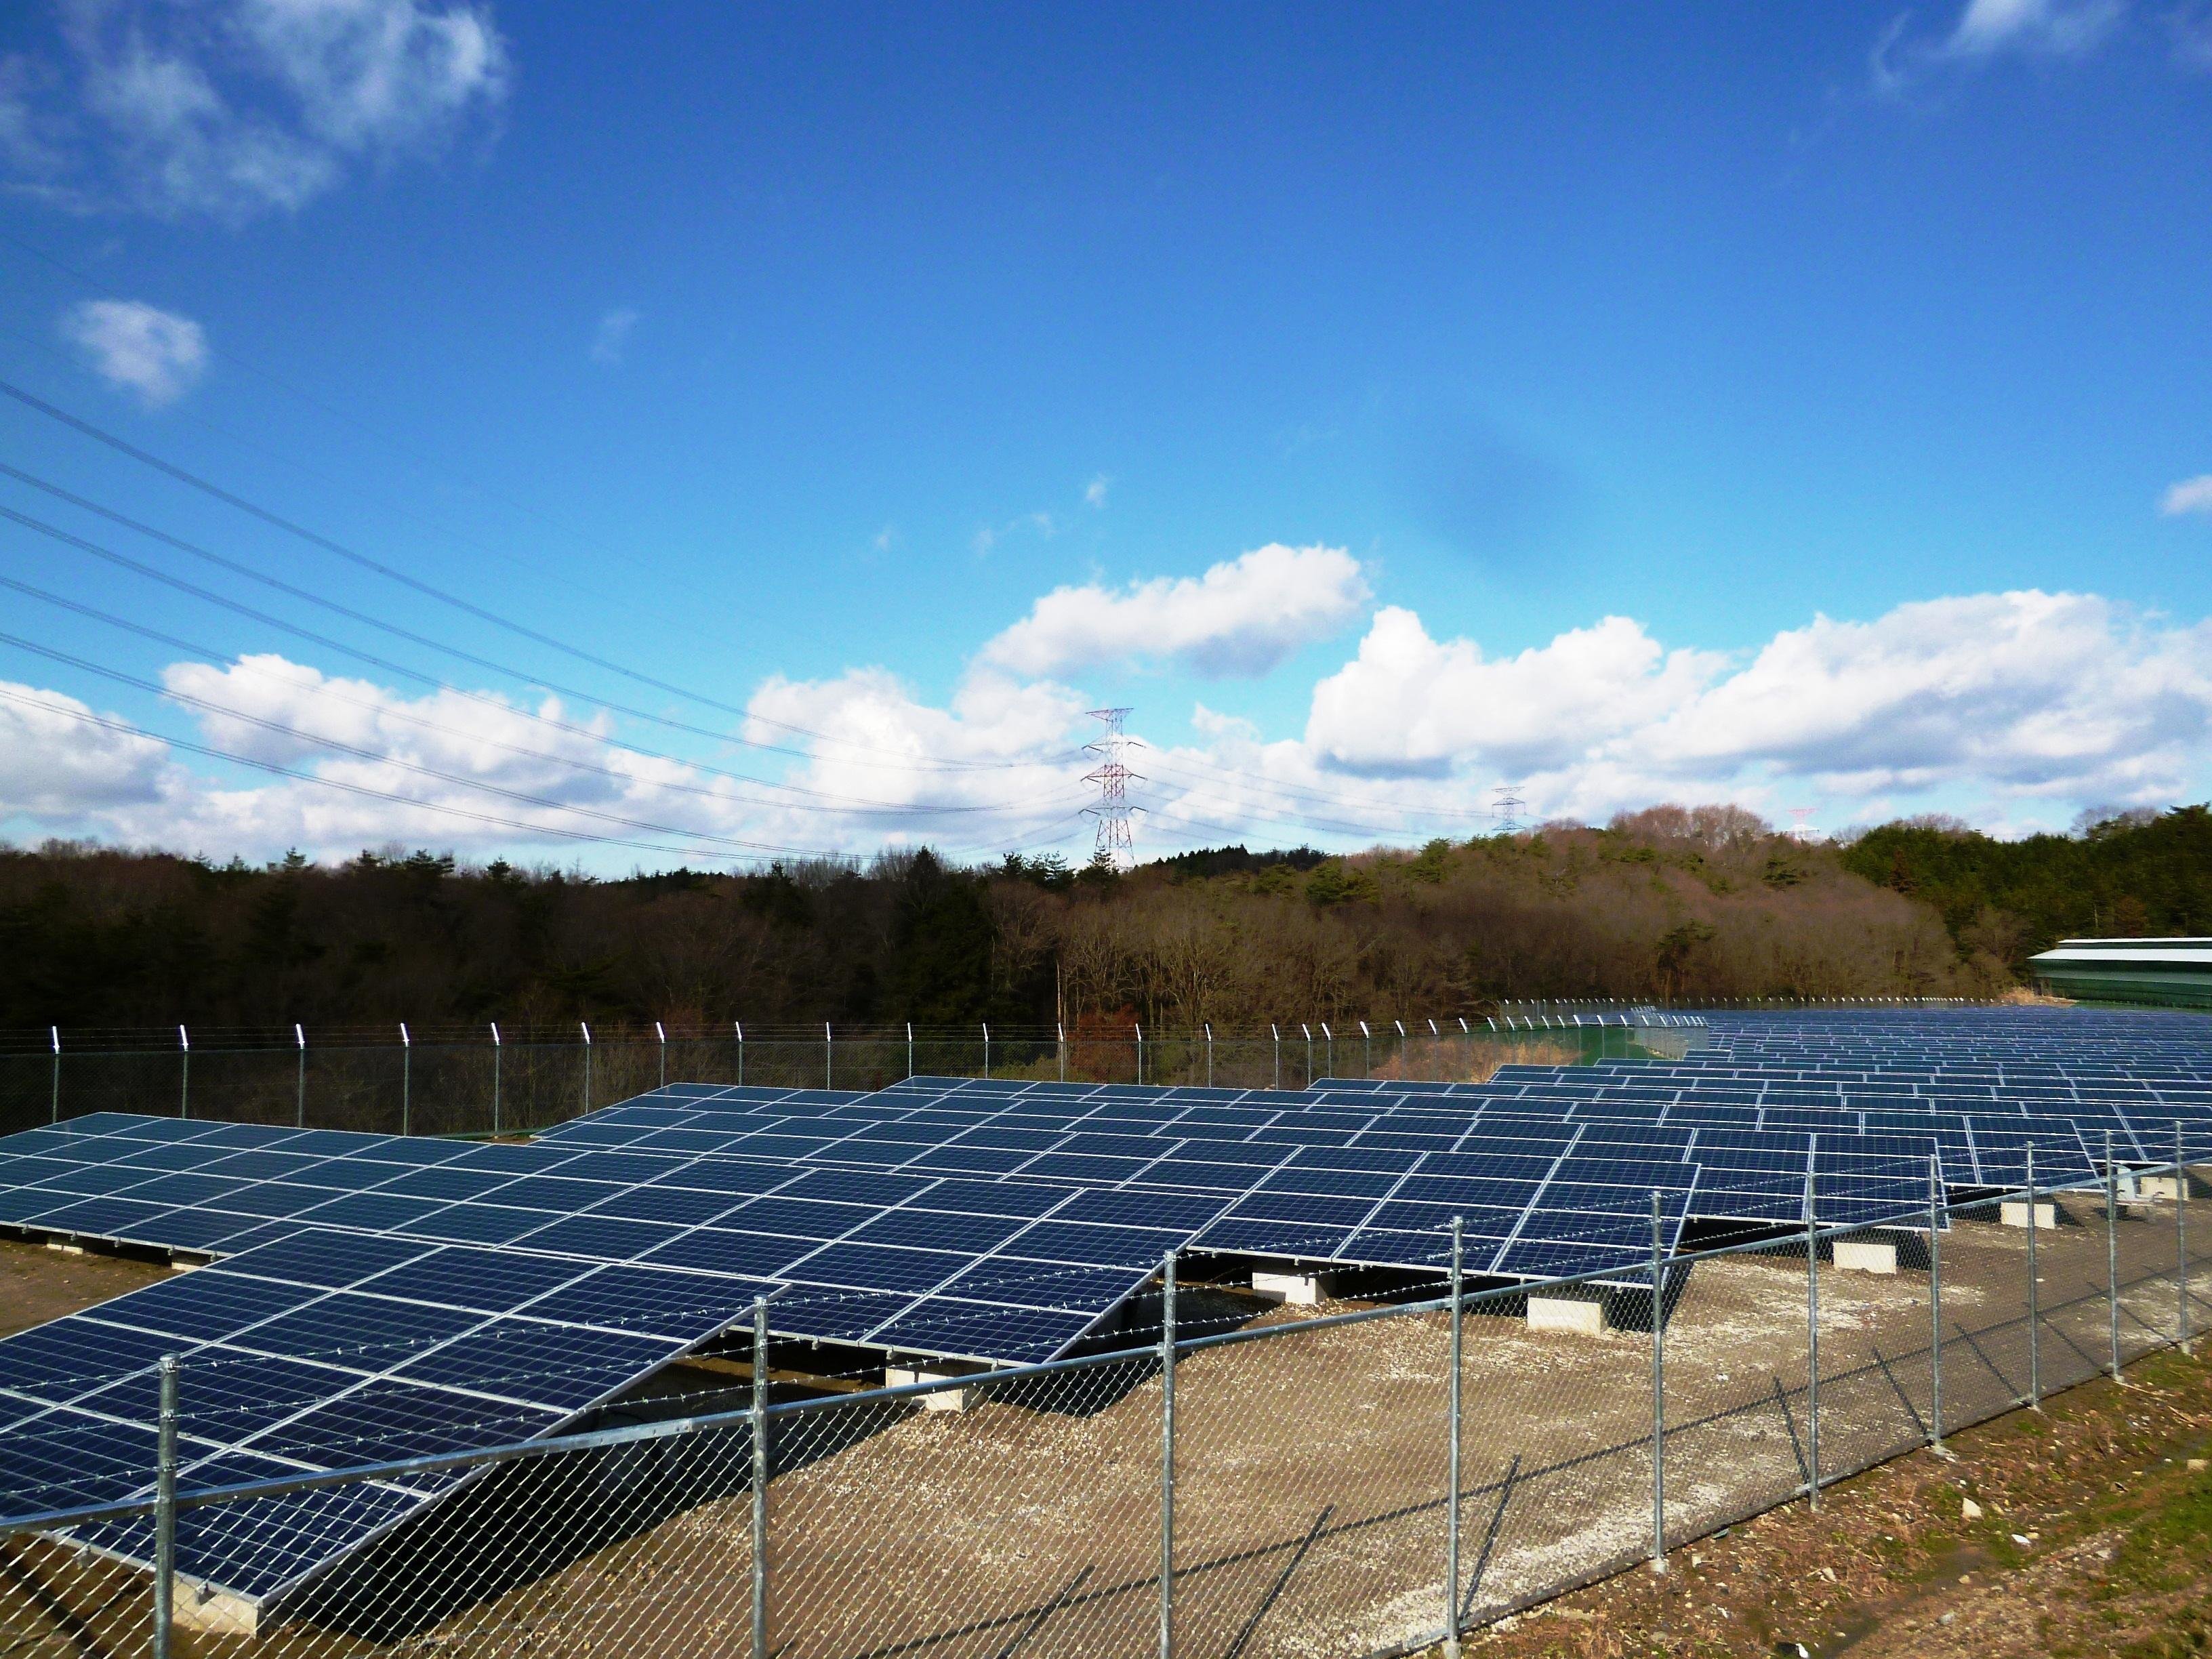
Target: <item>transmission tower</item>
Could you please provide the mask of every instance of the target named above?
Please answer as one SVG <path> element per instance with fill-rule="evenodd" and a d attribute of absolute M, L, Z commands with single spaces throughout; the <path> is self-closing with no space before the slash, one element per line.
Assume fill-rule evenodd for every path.
<path fill-rule="evenodd" d="M 1098 739 L 1085 745 L 1085 750 L 1101 756 L 1101 763 L 1083 779 L 1100 787 L 1099 805 L 1085 810 L 1096 819 L 1095 860 L 1102 860 L 1117 871 L 1131 869 L 1134 864 L 1131 819 L 1132 808 L 1127 801 L 1127 784 L 1145 780 L 1125 764 L 1128 739 L 1123 726 L 1130 708 L 1089 710 L 1089 716 L 1102 722 L 1104 729 Z"/>
<path fill-rule="evenodd" d="M 1494 833 L 1507 836 L 1517 834 L 1522 827 L 1522 814 L 1527 811 L 1528 802 L 1519 793 L 1519 786 L 1513 784 L 1503 784 L 1493 789 L 1492 818 Z"/>
<path fill-rule="evenodd" d="M 1818 810 L 1817 806 L 1800 806 L 1787 809 L 1794 821 L 1790 832 L 1792 837 L 1801 842 L 1811 842 L 1820 838 L 1820 830 L 1808 821 Z"/>

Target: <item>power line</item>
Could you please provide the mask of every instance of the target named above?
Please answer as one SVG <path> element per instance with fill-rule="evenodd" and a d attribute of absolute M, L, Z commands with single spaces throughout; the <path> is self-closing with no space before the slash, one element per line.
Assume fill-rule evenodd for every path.
<path fill-rule="evenodd" d="M 770 852 L 830 860 L 849 856 L 839 850 L 757 843 L 759 851 L 750 854 L 719 853 L 709 848 L 667 846 L 625 837 L 503 817 L 447 803 L 405 795 L 308 771 L 213 745 L 158 735 L 125 720 L 61 705 L 0 684 L 0 699 L 109 732 L 356 796 L 426 811 L 534 837 L 621 847 L 680 858 L 699 857 L 735 862 Z M 945 850 L 956 854 L 981 849 L 957 847 Z M 684 836 L 687 832 L 672 829 L 669 833 Z"/>
<path fill-rule="evenodd" d="M 422 729 L 515 755 L 629 783 L 645 781 L 636 775 L 573 757 L 509 743 L 485 733 L 447 725 L 390 704 L 347 695 L 323 678 L 311 683 L 263 669 L 208 646 L 140 624 L 14 578 L 0 574 L 0 586 L 111 627 L 206 659 L 223 659 L 229 664 L 225 672 L 240 672 Z M 903 805 L 833 807 L 812 802 L 769 800 L 663 779 L 653 782 L 656 788 L 696 795 L 724 805 L 738 804 L 767 809 L 866 816 L 927 817 L 1015 809 L 1024 802 L 950 805 L 919 802 Z M 641 753 L 688 768 L 692 763 L 630 750 L 608 742 L 602 745 L 615 752 Z M 562 724 L 561 728 L 590 738 L 591 729 Z M 530 719 L 526 710 L 508 710 L 518 719 Z"/>
<path fill-rule="evenodd" d="M 636 753 L 770 789 L 836 804 L 836 810 L 912 810 L 908 804 L 842 796 L 695 762 L 627 744 L 617 744 L 592 729 L 535 712 L 521 710 L 495 696 L 463 688 L 270 615 L 0 503 L 0 517 L 122 568 L 319 647 L 511 716 L 519 715 L 556 729 Z M 602 705 L 714 741 L 736 741 L 710 729 L 614 704 Z M 545 688 L 589 702 L 588 694 L 553 686 Z"/>
<path fill-rule="evenodd" d="M 247 372 L 320 413 L 385 446 L 388 450 L 428 472 L 440 465 L 432 458 L 262 365 L 210 342 L 207 346 L 210 356 Z M 589 542 L 611 558 L 623 558 L 627 552 L 537 507 L 487 487 L 479 477 L 463 478 L 462 483 L 486 500 Z M 129 298 L 88 273 L 0 227 L 0 241 L 97 295 L 114 301 Z M 184 416 L 212 433 L 245 444 L 322 483 L 366 496 L 374 494 L 282 453 L 244 434 L 228 429 L 191 410 Z M 387 496 L 383 504 L 428 531 L 471 544 L 520 568 L 533 568 L 514 555 L 466 537 Z M 617 602 L 641 615 L 654 614 L 665 620 L 673 613 L 638 605 L 633 593 L 593 588 L 564 575 L 563 584 L 599 603 Z M 70 362 L 48 341 L 9 329 L 17 339 L 58 361 Z"/>
<path fill-rule="evenodd" d="M 514 789 L 339 739 L 164 685 L 0 630 L 0 643 L 222 718 L 297 740 L 315 748 L 525 805 L 657 835 L 696 837 L 756 852 L 810 851 L 707 830 L 640 819 Z"/>
<path fill-rule="evenodd" d="M 866 750 L 871 747 L 810 728 L 776 720 L 630 668 L 459 597 L 259 505 L 198 474 L 154 454 L 4 379 L 0 379 L 0 392 L 94 441 L 273 527 L 476 618 L 586 663 L 678 697 L 817 741 Z M 945 762 L 937 769 L 985 769 L 1022 766 L 1025 762 Z M 908 767 L 915 763 L 906 757 L 893 757 Z"/>

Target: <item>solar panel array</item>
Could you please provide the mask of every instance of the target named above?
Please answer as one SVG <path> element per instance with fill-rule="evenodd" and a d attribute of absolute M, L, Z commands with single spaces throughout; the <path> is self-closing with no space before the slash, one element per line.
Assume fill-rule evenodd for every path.
<path fill-rule="evenodd" d="M 767 1294 L 775 1333 L 941 1358 L 1018 1363 L 1066 1352 L 1144 1285 L 1170 1249 L 1264 1262 L 1437 1270 L 1454 1217 L 1465 1220 L 1471 1272 L 1525 1279 L 1586 1272 L 1632 1279 L 1649 1260 L 1655 1191 L 1668 1250 L 1688 1225 L 1914 1224 L 1926 1217 L 1932 1163 L 1950 1188 L 2016 1185 L 2031 1146 L 2044 1180 L 2088 1179 L 2109 1127 L 2127 1158 L 2166 1156 L 2153 1129 L 2179 1115 L 2212 1132 L 2212 1049 L 2160 1027 L 2123 1052 L 2006 1030 L 1984 1046 L 1972 1030 L 1908 1027 L 1885 1046 L 1877 1023 L 1715 1019 L 1716 1048 L 1686 1062 L 1505 1069 L 1481 1085 L 1339 1081 L 1295 1092 L 919 1079 L 874 1093 L 677 1086 L 588 1115 L 526 1144 L 429 1140 L 102 1114 L 0 1140 L 0 1224 L 217 1256 L 213 1265 L 0 1342 L 0 1510 L 20 1513 L 141 1494 L 151 1471 L 153 1361 L 179 1352 L 187 1375 L 186 1486 L 211 1486 L 530 1437 L 568 1425 L 740 1319 Z M 367 1484 L 190 1512 L 192 1570 L 249 1597 L 276 1597 L 450 1487 L 449 1475 Z M 143 1559 L 143 1525 L 124 1523 L 88 1541 Z"/>

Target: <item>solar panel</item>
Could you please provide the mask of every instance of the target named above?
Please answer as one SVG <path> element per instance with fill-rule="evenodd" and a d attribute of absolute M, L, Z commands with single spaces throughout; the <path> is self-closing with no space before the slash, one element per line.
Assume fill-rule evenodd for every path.
<path fill-rule="evenodd" d="M 1887 1042 L 1881 1021 L 1718 1021 L 1714 1050 L 1685 1061 L 1502 1069 L 1487 1085 L 1414 1085 L 1360 1079 L 1294 1092 L 921 1079 L 876 1093 L 676 1085 L 562 1127 L 532 1145 L 479 1145 L 101 1114 L 0 1141 L 0 1222 L 218 1255 L 216 1264 L 0 1343 L 0 1504 L 16 1510 L 139 1494 L 151 1470 L 151 1365 L 164 1352 L 185 1356 L 188 1488 L 525 1437 L 572 1421 L 736 1319 L 766 1291 L 776 1331 L 945 1357 L 1012 1360 L 1061 1353 L 1145 1281 L 1165 1250 L 1436 1271 L 1459 1217 L 1477 1274 L 1637 1276 L 1652 1249 L 1652 1194 L 1667 1251 L 1693 1220 L 1770 1228 L 1821 1223 L 1909 1226 L 1925 1218 L 1930 1158 L 1949 1185 L 2016 1185 L 2031 1148 L 2044 1178 L 2088 1178 L 2109 1128 L 2121 1158 L 2160 1158 L 2174 1118 L 2212 1127 L 2212 1053 L 2161 1028 L 2127 1054 L 2050 1037 L 2050 1023 L 1926 1022 Z M 452 1486 L 444 1476 L 198 1510 L 190 1520 L 195 1567 L 251 1596 L 276 1595 Z M 94 1546 L 143 1559 L 143 1525 L 88 1534 Z"/>

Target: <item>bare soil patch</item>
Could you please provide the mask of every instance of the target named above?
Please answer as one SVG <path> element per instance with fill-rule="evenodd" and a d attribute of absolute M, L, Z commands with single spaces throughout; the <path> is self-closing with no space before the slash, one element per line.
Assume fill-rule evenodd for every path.
<path fill-rule="evenodd" d="M 75 1312 L 170 1276 L 171 1270 L 162 1264 L 96 1252 L 76 1255 L 42 1245 L 0 1239 L 0 1336 Z"/>

